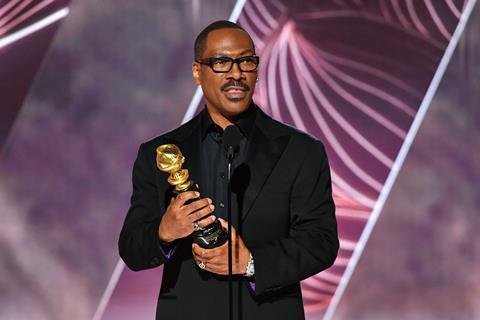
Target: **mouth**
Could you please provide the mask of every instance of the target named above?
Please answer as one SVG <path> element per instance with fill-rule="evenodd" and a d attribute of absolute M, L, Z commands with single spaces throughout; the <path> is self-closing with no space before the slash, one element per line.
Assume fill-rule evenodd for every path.
<path fill-rule="evenodd" d="M 248 90 L 247 91 L 244 87 L 238 86 L 230 86 L 222 90 L 223 92 L 229 100 L 233 100 L 234 101 L 243 99 L 246 95 Z"/>

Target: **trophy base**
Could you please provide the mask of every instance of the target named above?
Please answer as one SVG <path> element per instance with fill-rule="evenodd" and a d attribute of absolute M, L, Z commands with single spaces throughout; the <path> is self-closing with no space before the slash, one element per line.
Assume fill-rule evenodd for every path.
<path fill-rule="evenodd" d="M 227 232 L 221 225 L 219 220 L 217 220 L 202 230 L 196 231 L 192 234 L 193 238 L 193 241 L 203 248 L 209 249 L 221 246 L 227 241 Z"/>

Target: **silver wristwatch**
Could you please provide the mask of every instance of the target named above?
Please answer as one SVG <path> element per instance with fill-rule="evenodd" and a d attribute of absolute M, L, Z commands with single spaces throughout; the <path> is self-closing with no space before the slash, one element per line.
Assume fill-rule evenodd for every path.
<path fill-rule="evenodd" d="M 251 253 L 249 253 L 249 260 L 247 264 L 246 269 L 244 276 L 249 277 L 250 277 L 254 276 L 255 272 L 254 266 L 254 262 L 253 257 Z"/>

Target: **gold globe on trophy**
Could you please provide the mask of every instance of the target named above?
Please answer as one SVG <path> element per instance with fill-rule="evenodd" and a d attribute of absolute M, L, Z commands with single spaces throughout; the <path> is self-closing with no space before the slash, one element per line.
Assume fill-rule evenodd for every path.
<path fill-rule="evenodd" d="M 176 145 L 172 144 L 165 144 L 158 147 L 156 151 L 157 155 L 156 160 L 158 169 L 164 172 L 170 173 L 168 180 L 169 184 L 175 186 L 175 192 L 180 193 L 188 190 L 194 184 L 188 180 L 189 176 L 189 173 L 187 169 L 181 169 L 185 159 L 180 150 Z"/>
<path fill-rule="evenodd" d="M 190 191 L 195 191 L 199 192 L 198 186 L 191 180 L 189 180 L 189 173 L 188 169 L 182 169 L 185 159 L 177 145 L 171 144 L 165 144 L 160 146 L 156 150 L 157 154 L 156 158 L 157 168 L 161 171 L 166 172 L 170 174 L 167 181 L 171 185 L 175 187 L 174 192 L 177 195 L 183 192 Z M 213 223 L 203 228 L 196 228 L 192 234 L 194 242 L 204 248 L 213 248 L 222 245 L 227 239 L 227 231 L 221 226 L 220 222 L 217 218 Z"/>

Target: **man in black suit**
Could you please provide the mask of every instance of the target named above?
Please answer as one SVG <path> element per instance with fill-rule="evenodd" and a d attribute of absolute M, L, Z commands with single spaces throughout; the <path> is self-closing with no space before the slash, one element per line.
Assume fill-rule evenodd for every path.
<path fill-rule="evenodd" d="M 304 314 L 300 286 L 300 281 L 331 266 L 335 260 L 338 248 L 338 240 L 328 161 L 322 143 L 308 135 L 274 120 L 260 110 L 252 101 L 259 61 L 255 54 L 254 44 L 248 33 L 236 24 L 226 21 L 217 21 L 203 30 L 195 41 L 195 60 L 192 65 L 193 78 L 202 87 L 207 107 L 189 122 L 172 131 L 141 145 L 133 171 L 133 193 L 129 210 L 119 240 L 120 255 L 130 269 L 137 270 L 152 268 L 164 265 L 163 278 L 157 305 L 157 319 L 224 319 L 228 318 L 227 244 L 211 249 L 204 249 L 192 243 L 191 236 L 196 222 L 202 228 L 219 218 L 226 228 L 226 162 L 222 144 L 223 130 L 230 125 L 238 126 L 241 135 L 240 146 L 233 165 L 232 190 L 233 306 L 234 319 L 304 319 Z M 165 175 L 156 168 L 156 147 L 167 143 L 176 144 L 185 156 L 185 167 L 189 169 L 191 178 L 199 184 L 202 198 L 191 202 L 200 195 L 192 191 L 185 192 L 174 198 Z"/>

